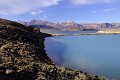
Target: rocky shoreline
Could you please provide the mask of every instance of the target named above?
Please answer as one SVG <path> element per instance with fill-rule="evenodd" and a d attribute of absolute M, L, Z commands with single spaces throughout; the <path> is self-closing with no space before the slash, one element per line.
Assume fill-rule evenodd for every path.
<path fill-rule="evenodd" d="M 0 19 L 0 80 L 106 80 L 105 78 L 92 75 L 90 75 L 79 70 L 73 70 L 68 68 L 57 66 L 51 61 L 45 52 L 44 47 L 44 43 L 45 37 L 51 36 L 40 32 L 39 29 L 31 27 L 27 27 L 21 24 L 11 21 L 3 19 Z"/>

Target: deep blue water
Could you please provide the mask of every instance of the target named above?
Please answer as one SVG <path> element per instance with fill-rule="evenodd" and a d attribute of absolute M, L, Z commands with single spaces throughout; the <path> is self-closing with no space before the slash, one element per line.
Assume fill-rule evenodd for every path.
<path fill-rule="evenodd" d="M 68 35 L 79 34 L 92 33 L 96 33 L 98 31 L 41 31 L 45 33 L 56 34 L 64 34 Z"/>
<path fill-rule="evenodd" d="M 79 69 L 83 71 L 88 73 L 93 74 L 100 76 L 107 76 L 105 77 L 120 79 L 120 35 L 83 35 L 81 36 L 64 36 L 50 37 L 46 38 L 45 43 L 45 48 L 47 51 L 48 56 L 53 60 L 56 64 L 61 65 L 72 68 Z"/>

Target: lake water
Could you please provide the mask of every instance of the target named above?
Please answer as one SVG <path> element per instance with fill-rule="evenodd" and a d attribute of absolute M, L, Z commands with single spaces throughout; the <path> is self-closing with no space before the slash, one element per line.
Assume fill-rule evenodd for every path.
<path fill-rule="evenodd" d="M 94 74 L 100 76 L 105 76 L 111 78 L 115 78 L 120 80 L 120 35 L 83 35 L 81 36 L 65 36 L 47 37 L 45 40 L 45 48 L 47 51 L 48 56 L 53 60 L 53 62 L 59 65 L 60 65 L 75 69 L 79 69 L 90 74 Z"/>
<path fill-rule="evenodd" d="M 41 31 L 44 33 L 57 34 L 64 34 L 68 35 L 81 34 L 87 34 L 92 33 L 96 33 L 98 31 Z"/>

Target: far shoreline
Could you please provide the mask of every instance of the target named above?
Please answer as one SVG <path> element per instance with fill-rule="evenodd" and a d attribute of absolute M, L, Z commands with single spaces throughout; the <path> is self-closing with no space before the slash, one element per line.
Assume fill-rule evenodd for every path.
<path fill-rule="evenodd" d="M 55 36 L 76 36 L 89 35 L 120 35 L 120 33 L 93 33 L 87 34 L 89 33 L 83 34 L 75 34 L 71 35 L 63 34 L 53 34 L 49 33 L 50 35 L 54 37 Z"/>
<path fill-rule="evenodd" d="M 57 33 L 57 32 L 62 32 L 62 31 L 55 31 L 56 33 L 50 33 L 50 32 L 42 31 L 43 33 L 50 34 L 51 36 L 81 36 L 81 35 L 120 35 L 120 31 L 119 30 L 117 32 L 116 29 L 104 29 L 104 30 L 100 30 L 94 33 L 79 33 L 79 34 L 62 34 L 62 33 Z M 68 31 L 68 32 L 71 32 L 71 31 Z M 54 31 L 53 31 L 54 32 Z"/>

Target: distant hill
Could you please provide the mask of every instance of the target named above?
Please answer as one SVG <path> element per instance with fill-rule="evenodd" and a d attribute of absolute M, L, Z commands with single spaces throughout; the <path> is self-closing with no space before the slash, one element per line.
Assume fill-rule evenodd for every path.
<path fill-rule="evenodd" d="M 106 34 L 120 34 L 120 28 L 116 28 L 118 29 L 115 28 L 113 29 L 103 29 L 97 32 L 97 33 Z"/>
<path fill-rule="evenodd" d="M 93 29 L 100 30 L 106 28 L 119 28 L 120 27 L 120 23 L 93 23 L 89 24 L 85 23 L 87 24 L 80 24 L 82 25 L 86 28 L 89 29 Z"/>
<path fill-rule="evenodd" d="M 120 23 L 83 23 L 85 24 L 81 23 L 81 24 L 71 21 L 63 22 L 59 23 L 55 23 L 46 21 L 38 20 L 33 20 L 29 22 L 19 21 L 17 22 L 20 23 L 26 26 L 33 26 L 41 29 L 42 30 L 57 30 L 64 31 L 68 31 L 75 30 L 73 31 L 80 30 L 100 30 L 104 28 L 120 28 Z"/>

